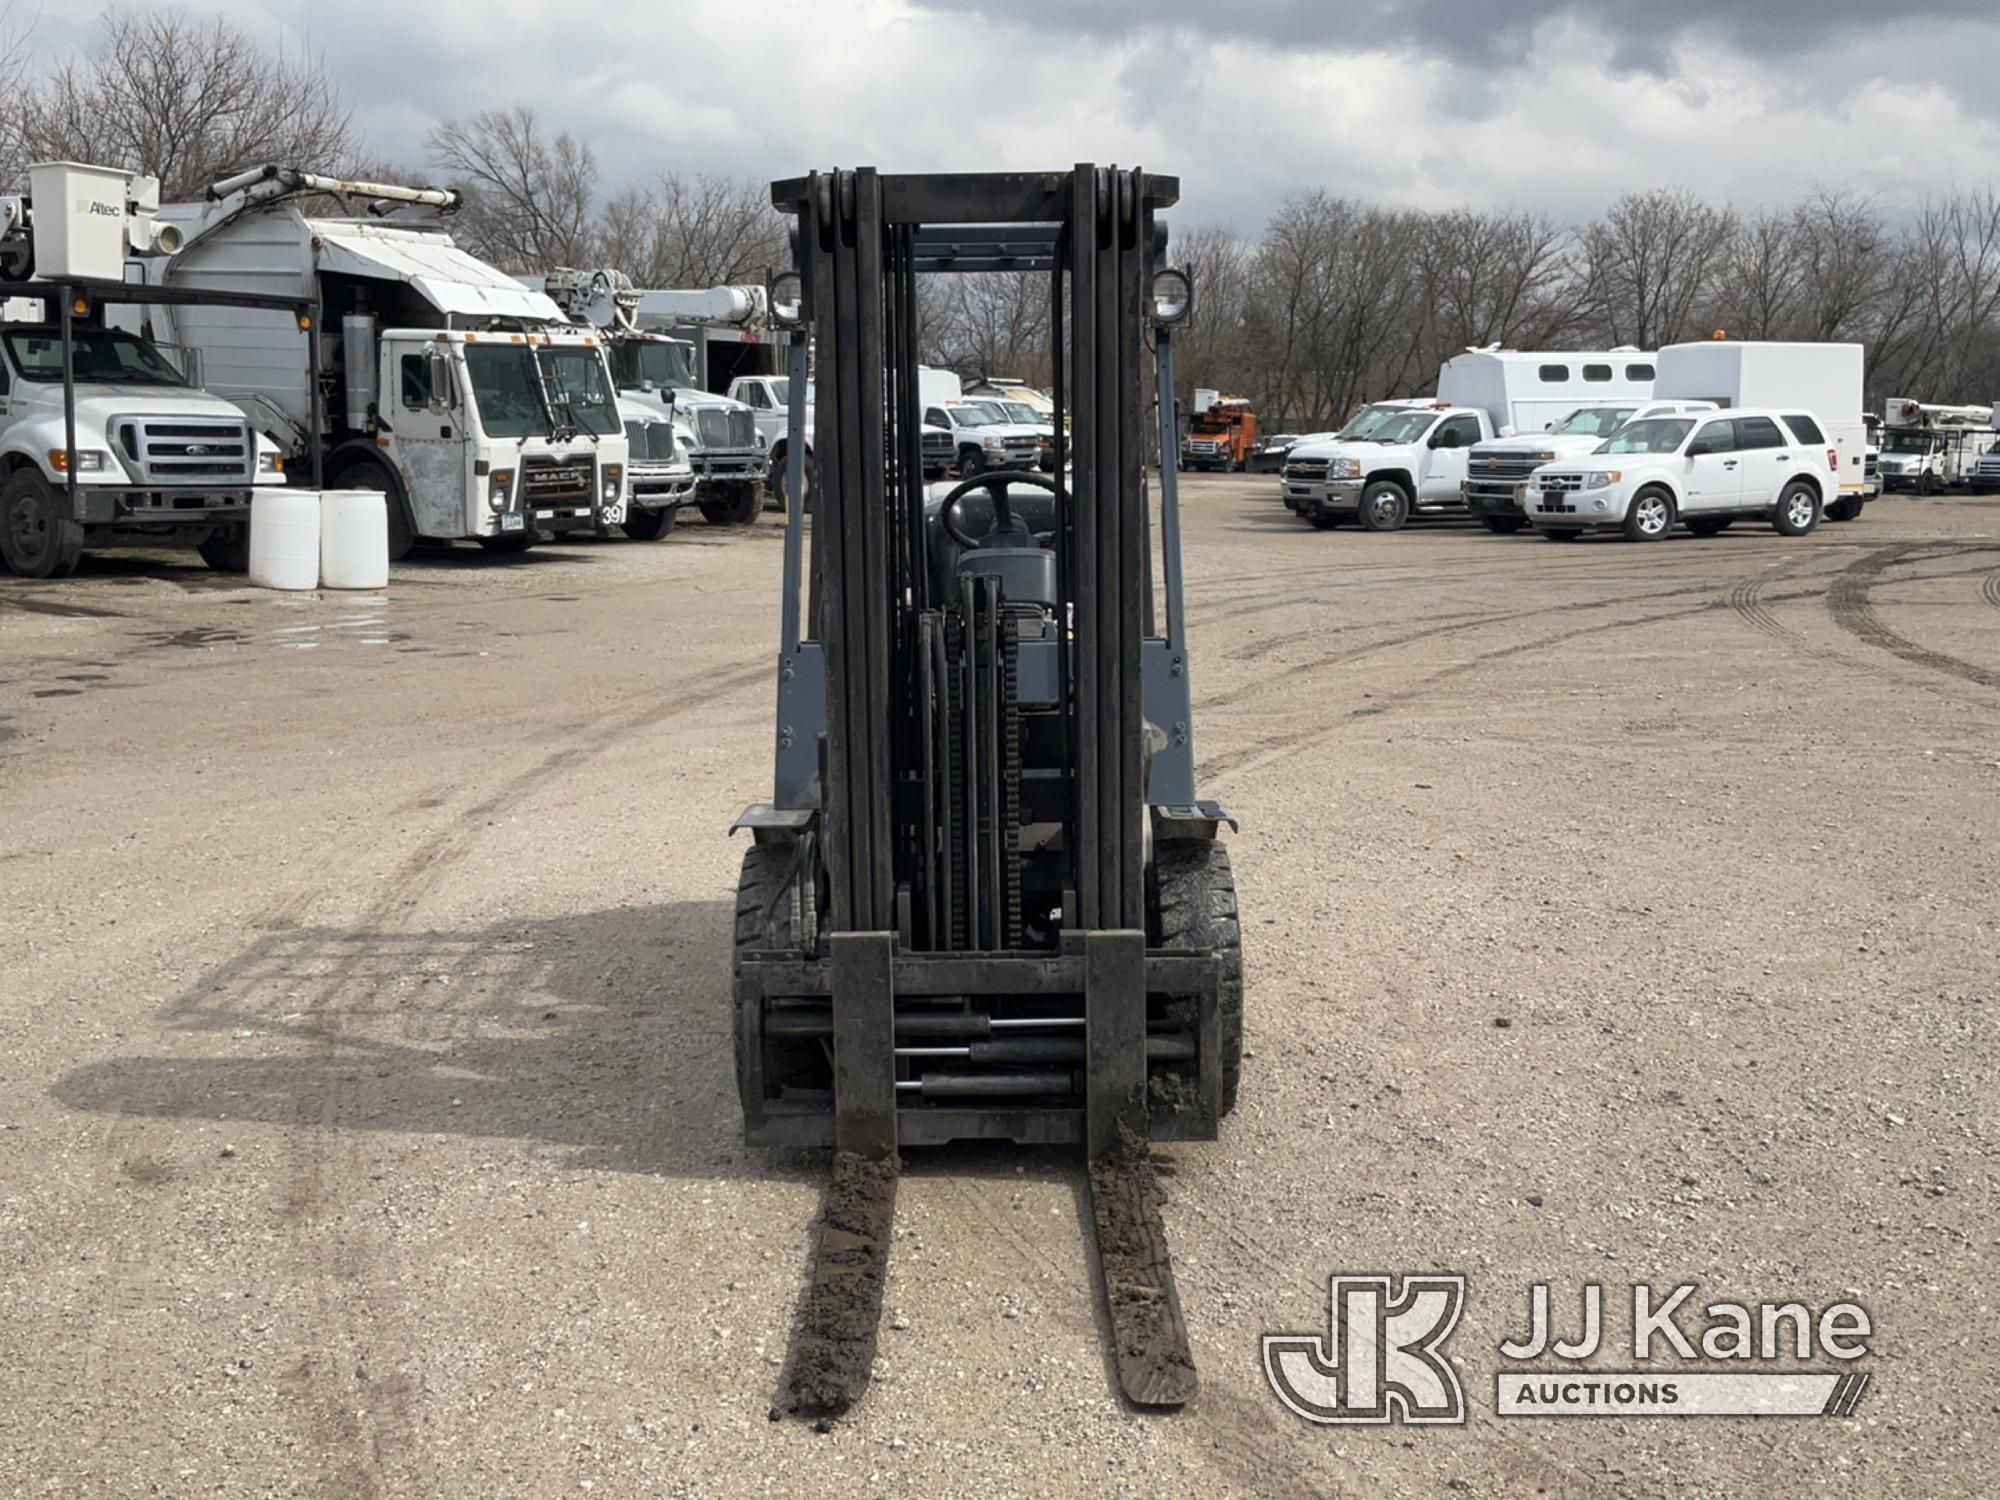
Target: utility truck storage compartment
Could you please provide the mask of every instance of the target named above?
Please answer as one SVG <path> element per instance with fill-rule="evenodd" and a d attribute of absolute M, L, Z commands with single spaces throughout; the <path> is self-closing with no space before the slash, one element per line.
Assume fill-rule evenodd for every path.
<path fill-rule="evenodd" d="M 81 280 L 122 281 L 126 254 L 126 209 L 129 174 L 122 171 L 72 162 L 49 162 L 29 166 L 30 198 L 34 206 L 34 256 L 37 277 L 50 281 Z"/>

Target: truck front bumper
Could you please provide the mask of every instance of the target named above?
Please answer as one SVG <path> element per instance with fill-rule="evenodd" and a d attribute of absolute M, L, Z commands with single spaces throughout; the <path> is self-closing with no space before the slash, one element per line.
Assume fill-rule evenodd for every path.
<path fill-rule="evenodd" d="M 1546 491 L 1530 488 L 1526 493 L 1526 516 L 1537 529 L 1573 530 L 1611 529 L 1622 526 L 1630 499 L 1615 489 Z"/>
<path fill-rule="evenodd" d="M 1525 486 L 1491 484 L 1483 487 L 1463 486 L 1461 493 L 1463 502 L 1467 510 L 1475 516 L 1510 517 L 1521 518 L 1526 516 L 1525 498 L 1527 491 Z"/>
<path fill-rule="evenodd" d="M 688 456 L 694 474 L 696 493 L 701 494 L 718 485 L 745 483 L 763 484 L 768 464 L 767 454 L 756 450 L 724 451 L 698 450 Z"/>
<path fill-rule="evenodd" d="M 144 489 L 121 485 L 78 484 L 76 496 L 77 519 L 87 526 L 144 525 L 200 525 L 247 520 L 253 491 L 252 487 L 221 489 L 174 487 Z M 59 480 L 54 482 L 59 491 L 64 487 Z"/>
<path fill-rule="evenodd" d="M 631 465 L 627 470 L 629 489 L 628 510 L 636 512 L 658 512 L 678 507 L 692 501 L 697 489 L 697 476 L 686 470 L 671 469 L 666 466 Z"/>
<path fill-rule="evenodd" d="M 1363 486 L 1361 479 L 1335 479 L 1320 481 L 1283 481 L 1282 497 L 1287 508 L 1309 520 L 1331 515 L 1345 517 L 1357 514 Z"/>

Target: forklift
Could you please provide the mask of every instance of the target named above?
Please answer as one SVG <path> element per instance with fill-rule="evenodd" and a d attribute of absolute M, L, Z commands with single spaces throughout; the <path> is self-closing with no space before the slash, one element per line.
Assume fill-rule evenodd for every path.
<path fill-rule="evenodd" d="M 802 494 L 805 422 L 815 421 L 815 513 L 791 506 L 784 539 L 774 795 L 733 825 L 752 834 L 737 895 L 732 976 L 737 1078 L 750 1145 L 833 1148 L 833 1170 L 776 1415 L 830 1422 L 862 1395 L 873 1362 L 901 1152 L 968 1138 L 1082 1146 L 1087 1155 L 1096 1248 L 1123 1394 L 1139 1408 L 1178 1408 L 1198 1384 L 1161 1219 L 1151 1142 L 1215 1139 L 1236 1098 L 1243 1043 L 1239 920 L 1220 803 L 1196 797 L 1173 424 L 1172 338 L 1193 312 L 1189 277 L 1167 265 L 1163 210 L 1178 201 L 1177 178 L 1083 164 L 1059 173 L 900 175 L 847 169 L 774 182 L 773 203 L 793 219 L 793 266 L 769 281 L 773 317 L 810 338 L 815 399 L 807 403 L 808 337 L 790 341 L 789 495 Z M 1053 473 L 1001 469 L 933 488 L 923 478 L 919 276 L 1026 272 L 1047 280 L 1055 458 Z M 1157 517 L 1146 476 L 1158 464 Z"/>

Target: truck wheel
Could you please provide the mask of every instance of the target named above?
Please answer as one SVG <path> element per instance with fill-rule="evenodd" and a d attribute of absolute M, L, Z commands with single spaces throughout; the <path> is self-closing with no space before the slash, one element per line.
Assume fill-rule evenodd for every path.
<path fill-rule="evenodd" d="M 1484 528 L 1496 534 L 1511 534 L 1519 532 L 1527 522 L 1522 516 L 1481 514 L 1479 519 Z"/>
<path fill-rule="evenodd" d="M 1929 497 L 1935 490 L 1935 478 L 1930 472 L 1926 471 L 1919 475 L 1915 487 L 1916 494 L 1920 497 Z"/>
<path fill-rule="evenodd" d="M 1826 519 L 1839 522 L 1851 521 L 1860 518 L 1865 503 L 1859 496 L 1845 496 L 1825 508 L 1824 514 Z"/>
<path fill-rule="evenodd" d="M 968 448 L 961 451 L 959 465 L 959 478 L 970 479 L 985 471 L 987 466 L 982 449 Z"/>
<path fill-rule="evenodd" d="M 478 545 L 487 552 L 502 555 L 515 555 L 523 553 L 533 546 L 537 539 L 533 533 L 517 533 L 495 536 L 482 536 L 477 538 Z"/>
<path fill-rule="evenodd" d="M 746 1117 L 762 1111 L 763 1100 L 754 1096 L 751 1062 L 761 1051 L 768 1085 L 785 1082 L 808 1082 L 820 1056 L 817 1043 L 808 1037 L 766 1046 L 761 1033 L 760 995 L 744 983 L 739 966 L 742 955 L 755 952 L 810 952 L 816 941 L 816 881 L 813 843 L 808 840 L 791 846 L 754 844 L 745 851 L 738 887 L 733 936 L 732 972 L 734 1052 L 739 1095 Z"/>
<path fill-rule="evenodd" d="M 745 525 L 753 521 L 761 508 L 760 487 L 756 482 L 750 481 L 720 486 L 721 499 L 699 502 L 699 507 L 705 521 L 714 525 Z"/>
<path fill-rule="evenodd" d="M 1384 532 L 1400 530 L 1407 524 L 1411 511 L 1410 495 L 1394 480 L 1382 480 L 1368 486 L 1361 497 L 1359 508 L 1359 519 L 1363 528 L 1372 532 Z"/>
<path fill-rule="evenodd" d="M 621 523 L 621 528 L 628 537 L 635 540 L 650 541 L 665 537 L 673 530 L 679 516 L 679 506 L 656 511 L 628 511 L 627 519 Z"/>
<path fill-rule="evenodd" d="M 248 571 L 250 551 L 249 524 L 247 520 L 234 528 L 227 536 L 210 538 L 200 543 L 197 549 L 204 562 L 214 571 L 228 573 L 244 573 Z"/>
<path fill-rule="evenodd" d="M 1670 495 L 1662 489 L 1650 488 L 1639 491 L 1629 505 L 1621 527 L 1624 536 L 1631 541 L 1655 541 L 1661 539 L 1672 529 L 1674 522 L 1674 508 Z"/>
<path fill-rule="evenodd" d="M 67 515 L 66 497 L 55 490 L 35 468 L 21 468 L 0 489 L 0 557 L 14 575 L 31 578 L 68 577 L 77 566 L 82 551 L 83 527 Z"/>
<path fill-rule="evenodd" d="M 1691 534 L 1699 538 L 1713 537 L 1728 529 L 1735 517 L 1698 517 L 1689 519 L 1686 524 Z"/>
<path fill-rule="evenodd" d="M 333 476 L 328 485 L 332 489 L 373 490 L 384 494 L 387 516 L 388 558 L 392 562 L 400 561 L 409 554 L 415 539 L 400 489 L 378 465 L 364 462 L 346 467 Z"/>
<path fill-rule="evenodd" d="M 1151 936 L 1157 946 L 1169 950 L 1214 952 L 1221 961 L 1217 992 L 1218 1018 L 1221 1047 L 1221 1114 L 1232 1112 L 1238 1098 L 1243 1046 L 1243 993 L 1238 902 L 1227 847 L 1213 839 L 1168 839 L 1155 845 L 1149 894 Z"/>
<path fill-rule="evenodd" d="M 1807 535 L 1815 529 L 1820 519 L 1821 503 L 1818 491 L 1812 484 L 1799 480 L 1786 486 L 1772 515 L 1772 524 L 1779 534 L 1790 537 Z"/>

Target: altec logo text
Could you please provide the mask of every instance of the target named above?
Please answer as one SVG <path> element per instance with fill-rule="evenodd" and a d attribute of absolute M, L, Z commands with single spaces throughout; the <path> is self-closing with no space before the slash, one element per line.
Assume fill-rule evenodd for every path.
<path fill-rule="evenodd" d="M 1834 1303 L 1816 1314 L 1801 1301 L 1696 1304 L 1696 1286 L 1630 1287 L 1629 1348 L 1636 1369 L 1583 1368 L 1580 1363 L 1618 1347 L 1606 1342 L 1605 1288 L 1587 1283 L 1571 1304 L 1580 1309 L 1573 1337 L 1557 1336 L 1548 1283 L 1529 1288 L 1526 1332 L 1502 1341 L 1498 1351 L 1507 1366 L 1495 1374 L 1494 1412 L 1503 1416 L 1845 1416 L 1855 1411 L 1872 1377 L 1850 1366 L 1867 1355 L 1873 1325 L 1865 1309 L 1852 1302 Z M 1267 1334 L 1261 1343 L 1266 1377 L 1279 1400 L 1302 1419 L 1321 1424 L 1463 1424 L 1467 1410 L 1459 1372 L 1443 1349 L 1465 1310 L 1466 1278 L 1456 1275 L 1338 1274 L 1330 1278 L 1328 1334 Z M 1800 1367 L 1821 1359 L 1839 1362 L 1833 1369 Z"/>

